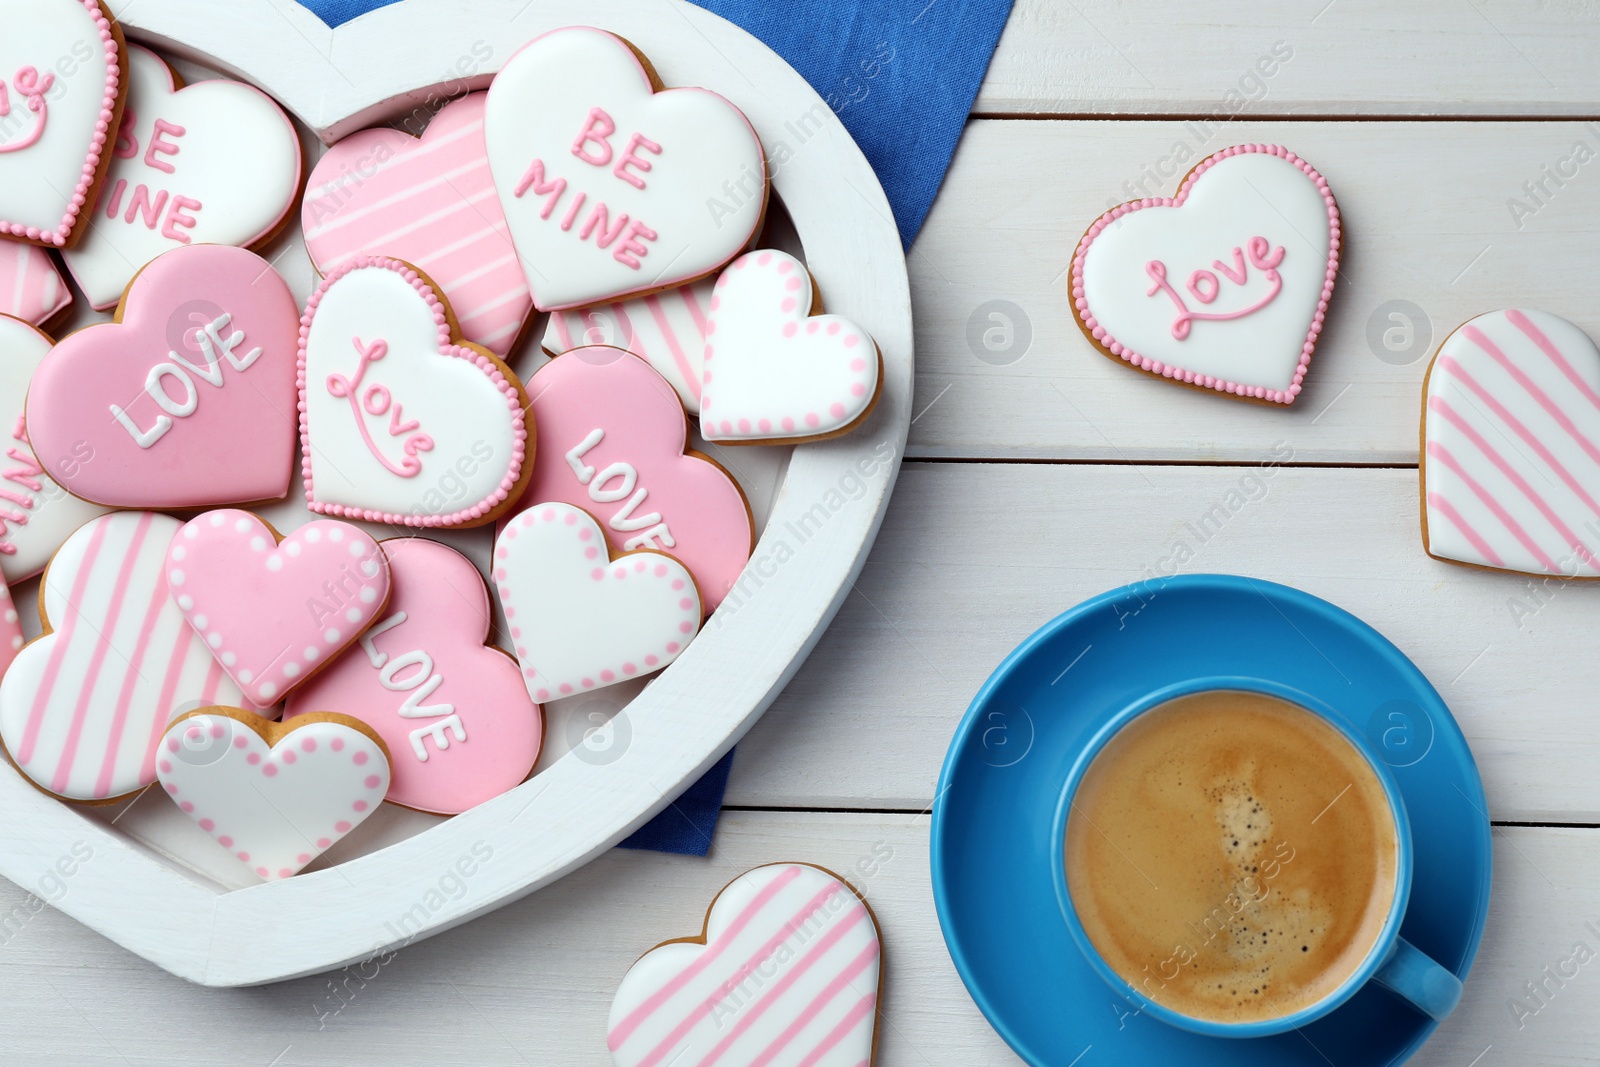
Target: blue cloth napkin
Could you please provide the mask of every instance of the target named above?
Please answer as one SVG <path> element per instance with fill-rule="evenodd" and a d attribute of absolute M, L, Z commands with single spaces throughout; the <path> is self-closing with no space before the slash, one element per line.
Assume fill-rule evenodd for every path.
<path fill-rule="evenodd" d="M 940 186 L 1014 0 L 814 0 L 695 0 L 699 5 L 739 25 L 762 40 L 803 75 L 841 119 L 874 168 L 888 198 L 904 244 L 909 247 L 923 223 Z M 665 811 L 622 843 L 621 847 L 703 856 L 709 851 L 732 761 L 732 751 Z M 333 27 L 400 0 L 299 0 Z"/>

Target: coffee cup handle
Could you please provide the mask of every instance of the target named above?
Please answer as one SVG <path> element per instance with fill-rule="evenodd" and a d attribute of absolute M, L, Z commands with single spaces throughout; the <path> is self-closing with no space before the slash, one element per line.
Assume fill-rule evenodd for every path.
<path fill-rule="evenodd" d="M 1417 1009 L 1436 1020 L 1443 1020 L 1455 1009 L 1462 995 L 1463 984 L 1455 975 L 1403 939 L 1396 937 L 1385 959 L 1373 976 L 1374 981 L 1410 1003 Z"/>

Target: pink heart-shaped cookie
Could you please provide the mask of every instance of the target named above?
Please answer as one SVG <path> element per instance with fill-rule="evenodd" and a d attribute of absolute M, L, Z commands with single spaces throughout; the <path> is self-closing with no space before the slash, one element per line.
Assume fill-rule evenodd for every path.
<path fill-rule="evenodd" d="M 687 419 L 675 390 L 647 364 L 616 348 L 593 346 L 574 350 L 553 360 L 531 377 L 528 388 L 537 436 L 533 477 L 521 503 L 565 502 L 595 515 L 614 550 L 656 549 L 672 554 L 691 571 L 709 612 L 721 602 L 739 576 L 753 549 L 753 520 L 742 492 L 730 475 L 706 456 L 686 451 Z"/>
<path fill-rule="evenodd" d="M 516 786 L 531 773 L 541 745 L 542 715 L 530 699 L 515 662 L 498 648 L 486 647 L 492 619 L 487 590 L 474 564 L 453 549 L 420 537 L 386 541 L 380 545 L 388 559 L 393 593 L 382 617 L 350 649 L 289 698 L 285 719 L 331 709 L 363 721 L 385 740 L 395 765 L 389 801 L 438 814 L 458 814 Z"/>
<path fill-rule="evenodd" d="M 532 301 L 496 195 L 484 147 L 485 93 L 473 93 L 449 103 L 432 118 L 420 139 L 393 128 L 366 129 L 344 138 L 328 150 L 310 176 L 301 215 L 307 248 L 317 269 L 324 274 L 345 260 L 362 255 L 392 256 L 418 266 L 442 290 L 456 315 L 462 337 L 503 357 L 508 352 L 532 310 Z"/>
<path fill-rule="evenodd" d="M 267 707 L 326 665 L 361 634 L 384 609 L 390 593 L 389 563 L 375 540 L 355 526 L 334 520 L 313 520 L 280 540 L 274 529 L 250 512 L 228 509 L 208 512 L 188 522 L 167 553 L 167 579 L 185 619 L 251 701 Z"/>
<path fill-rule="evenodd" d="M 881 360 L 870 336 L 856 324 L 839 316 L 811 314 L 820 307 L 808 271 L 797 259 L 781 251 L 759 250 L 736 259 L 717 280 L 708 321 L 701 405 L 701 429 L 707 440 L 736 444 L 824 438 L 845 434 L 868 415 L 878 399 Z"/>
<path fill-rule="evenodd" d="M 672 556 L 647 550 L 610 558 L 602 531 L 591 515 L 575 507 L 557 502 L 534 505 L 506 523 L 496 542 L 493 574 L 529 692 L 539 701 L 585 692 L 660 669 L 674 660 L 698 631 L 702 616 L 701 602 L 690 573 Z"/>
<path fill-rule="evenodd" d="M 295 388 L 298 308 L 286 284 L 269 263 L 249 251 L 223 246 L 195 245 L 162 255 L 141 272 L 123 297 L 116 322 L 93 326 L 63 338 L 41 363 L 27 395 L 26 420 L 32 446 L 43 467 L 74 495 L 109 507 L 184 508 L 279 499 L 287 493 L 292 473 L 296 423 Z"/>
<path fill-rule="evenodd" d="M 385 746 L 358 721 L 331 713 L 279 725 L 226 707 L 208 707 L 173 721 L 158 750 L 157 774 L 167 795 L 208 834 L 264 880 L 278 880 L 293 876 L 376 811 L 390 783 L 391 771 Z"/>

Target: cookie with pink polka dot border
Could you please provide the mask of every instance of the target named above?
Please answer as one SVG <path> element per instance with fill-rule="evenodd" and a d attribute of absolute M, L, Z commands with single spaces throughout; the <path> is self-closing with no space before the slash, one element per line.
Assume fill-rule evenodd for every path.
<path fill-rule="evenodd" d="M 611 556 L 601 527 L 589 513 L 565 503 L 535 504 L 506 524 L 496 541 L 492 573 L 527 689 L 536 702 L 580 694 L 662 669 L 675 660 L 698 632 L 702 618 L 702 601 L 690 572 L 673 556 L 649 549 Z"/>
<path fill-rule="evenodd" d="M 391 780 L 390 754 L 381 739 L 359 720 L 333 713 L 316 713 L 279 724 L 231 707 L 202 708 L 176 719 L 165 732 L 157 751 L 156 774 L 165 793 L 204 831 L 264 881 L 292 877 L 373 814 L 383 800 Z"/>
<path fill-rule="evenodd" d="M 701 434 L 709 441 L 731 445 L 791 443 L 829 439 L 852 431 L 871 414 L 882 394 L 882 356 L 869 333 L 846 317 L 823 314 L 822 298 L 804 263 L 785 252 L 767 249 L 744 254 L 723 271 L 715 284 L 707 318 L 700 405 Z"/>
<path fill-rule="evenodd" d="M 201 515 L 186 524 L 167 552 L 167 580 L 181 613 L 223 668 L 251 701 L 267 707 L 332 661 L 379 617 L 390 599 L 391 578 L 388 560 L 375 540 L 356 526 L 337 520 L 313 520 L 285 536 L 250 511 L 221 508 Z"/>

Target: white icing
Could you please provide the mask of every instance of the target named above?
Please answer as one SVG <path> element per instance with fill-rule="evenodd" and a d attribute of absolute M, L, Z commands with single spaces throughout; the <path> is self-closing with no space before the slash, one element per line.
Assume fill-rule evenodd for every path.
<path fill-rule="evenodd" d="M 1264 153 L 1248 153 L 1221 159 L 1198 178 L 1181 207 L 1149 207 L 1125 215 L 1103 229 L 1085 253 L 1084 288 L 1092 316 L 1124 347 L 1165 364 L 1226 381 L 1284 391 L 1291 386 L 1326 279 L 1331 234 L 1327 203 L 1313 178 L 1280 156 Z M 1234 271 L 1234 252 L 1258 235 L 1286 253 L 1277 268 L 1283 288 L 1266 306 L 1242 319 L 1194 322 L 1184 340 L 1172 336 L 1177 307 L 1165 292 L 1155 291 L 1146 264 L 1159 259 L 1166 267 L 1167 279 L 1193 312 L 1222 313 L 1244 309 L 1264 299 L 1273 288 L 1265 273 L 1245 261 L 1244 284 L 1236 284 L 1213 266 L 1218 259 Z M 1209 270 L 1220 279 L 1220 290 L 1210 304 L 1201 303 L 1185 286 L 1196 270 Z"/>
<path fill-rule="evenodd" d="M 291 877 L 376 811 L 390 783 L 390 765 L 381 747 L 366 734 L 342 723 L 319 721 L 291 727 L 271 746 L 249 726 L 224 715 L 196 715 L 170 727 L 159 749 L 158 777 L 170 798 L 242 862 L 267 880 Z"/>
<path fill-rule="evenodd" d="M 305 392 L 314 500 L 395 515 L 434 517 L 462 511 L 490 498 L 499 489 L 514 459 L 516 415 L 504 394 L 472 359 L 440 354 L 438 325 L 428 304 L 402 275 L 393 270 L 374 266 L 355 269 L 334 281 L 321 295 L 305 345 Z M 356 391 L 363 398 L 375 387 L 387 390 L 393 407 L 383 414 L 365 413 L 368 432 L 390 464 L 402 467 L 409 458 L 420 464 L 417 474 L 403 478 L 381 464 L 364 442 L 348 399 L 329 392 L 330 375 L 352 379 L 359 365 L 356 339 L 369 348 L 381 339 L 388 343 L 387 355 L 369 363 Z M 432 440 L 432 448 L 408 458 L 404 444 L 419 432 Z M 420 426 L 395 435 L 391 429 L 414 421 Z"/>
<path fill-rule="evenodd" d="M 858 1067 L 872 1059 L 882 946 L 871 914 L 848 886 L 827 872 L 808 865 L 783 863 L 756 868 L 729 884 L 711 905 L 703 944 L 680 942 L 659 946 L 637 961 L 624 977 L 615 996 L 608 1021 L 608 1041 L 616 1067 L 732 1067 L 759 1062 L 779 1067 Z"/>
<path fill-rule="evenodd" d="M 15 436 L 22 419 L 26 394 L 34 371 L 51 347 L 50 339 L 20 321 L 0 316 L 0 454 L 0 542 L 0 546 L 10 545 L 16 551 L 0 554 L 0 572 L 6 583 L 15 583 L 43 571 L 51 556 L 74 530 L 108 509 L 73 497 L 42 471 L 26 439 Z M 57 461 L 71 467 L 94 461 L 93 448 L 85 443 L 75 455 Z"/>
<path fill-rule="evenodd" d="M 731 442 L 816 437 L 838 433 L 862 417 L 877 396 L 880 361 L 871 337 L 855 323 L 836 315 L 809 316 L 814 289 L 803 263 L 782 251 L 763 250 L 745 254 L 723 271 L 715 286 L 706 350 L 701 426 L 706 440 Z"/>
<path fill-rule="evenodd" d="M 1584 331 L 1563 318 L 1536 310 L 1490 312 L 1457 328 L 1443 343 L 1428 376 L 1424 465 L 1428 548 L 1435 555 L 1473 564 L 1541 574 L 1600 576 L 1600 352 Z M 1556 359 L 1512 319 L 1518 314 L 1559 353 Z M 1505 359 L 1504 364 L 1473 335 L 1480 336 Z"/>
<path fill-rule="evenodd" d="M 652 95 L 648 77 L 628 47 L 615 36 L 589 27 L 569 27 L 537 38 L 513 56 L 491 84 L 486 116 L 486 141 L 492 172 L 535 303 L 542 310 L 570 308 L 681 283 L 709 274 L 733 257 L 753 234 L 763 214 L 767 187 L 761 144 L 743 115 L 726 99 L 702 89 L 674 89 Z M 608 209 L 603 225 L 618 235 L 602 249 L 598 233 L 580 237 L 598 203 Z M 528 185 L 534 161 L 541 162 L 540 184 Z M 615 229 L 624 215 L 631 225 Z M 592 128 L 596 137 L 579 141 Z"/>
<path fill-rule="evenodd" d="M 0 78 L 6 82 L 11 114 L 0 119 L 0 149 L 25 142 L 33 134 L 41 113 L 31 110 L 17 83 L 23 68 L 34 67 L 40 80 L 51 77 L 54 81 L 44 93 L 44 124 L 38 140 L 29 147 L 0 152 L 0 220 L 53 232 L 59 227 L 80 181 L 93 134 L 105 104 L 106 80 L 112 69 L 96 20 L 79 0 L 0 0 Z"/>
<path fill-rule="evenodd" d="M 690 285 L 640 298 L 573 311 L 557 312 L 550 316 L 541 346 L 553 357 L 589 345 L 605 345 L 622 348 L 643 358 L 674 387 L 689 414 L 699 414 L 706 335 L 704 326 L 710 307 L 716 279 L 710 277 Z"/>
<path fill-rule="evenodd" d="M 609 563 L 604 532 L 586 512 L 562 503 L 534 504 L 508 523 L 496 541 L 493 573 L 496 589 L 512 628 L 512 637 L 528 690 L 537 702 L 583 692 L 658 670 L 674 660 L 699 630 L 702 605 L 690 574 L 675 558 L 654 552 L 625 555 Z"/>
<path fill-rule="evenodd" d="M 96 309 L 112 307 L 139 269 L 160 254 L 187 243 L 249 246 L 274 229 L 293 205 L 301 177 L 300 143 L 289 120 L 271 99 L 253 87 L 232 80 L 204 80 L 174 92 L 171 71 L 156 54 L 136 45 L 129 45 L 130 85 L 123 126 L 108 147 L 116 155 L 90 219 L 94 222 L 78 244 L 64 253 L 66 264 Z M 148 225 L 143 203 L 162 205 L 153 228 Z M 134 211 L 135 194 L 143 186 L 146 200 Z M 157 120 L 182 128 L 182 134 L 164 126 L 158 135 Z M 117 209 L 111 218 L 107 212 L 114 201 Z M 132 156 L 121 155 L 134 145 Z"/>

